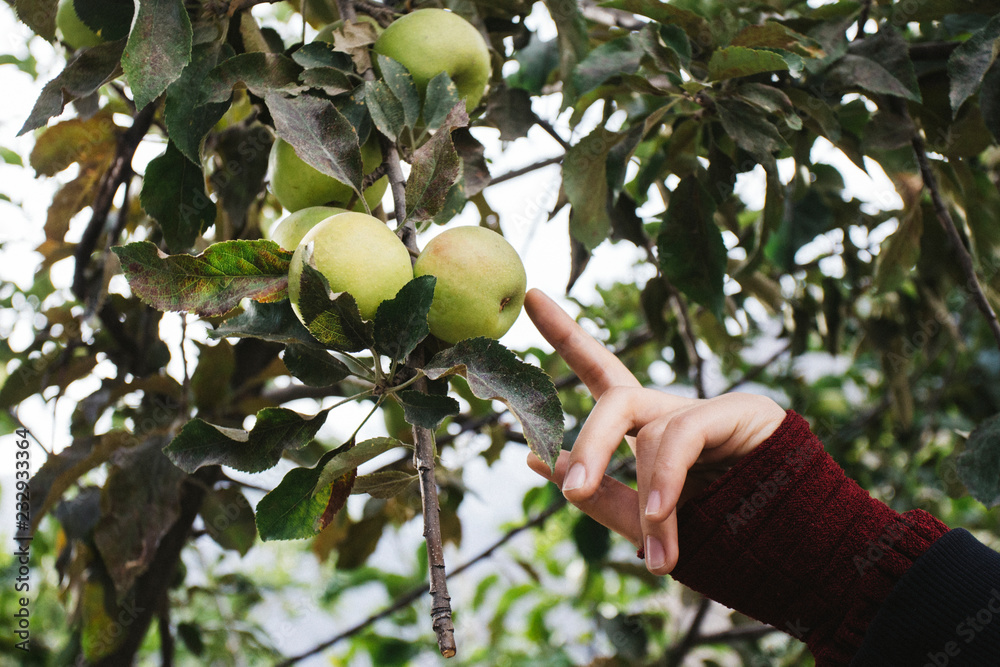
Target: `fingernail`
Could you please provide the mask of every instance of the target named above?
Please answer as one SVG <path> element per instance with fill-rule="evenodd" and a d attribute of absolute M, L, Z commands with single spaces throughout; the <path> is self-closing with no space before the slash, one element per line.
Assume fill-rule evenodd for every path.
<path fill-rule="evenodd" d="M 648 569 L 655 570 L 664 566 L 665 562 L 665 554 L 664 549 L 660 541 L 656 538 L 652 536 L 647 536 L 645 542 L 645 556 Z"/>
<path fill-rule="evenodd" d="M 579 488 L 583 486 L 586 480 L 586 474 L 585 467 L 580 463 L 575 463 L 570 469 L 563 483 L 562 490 L 564 492 Z"/>
<path fill-rule="evenodd" d="M 659 490 L 652 490 L 648 495 L 645 513 L 648 516 L 654 515 L 660 510 L 661 504 L 661 496 Z"/>

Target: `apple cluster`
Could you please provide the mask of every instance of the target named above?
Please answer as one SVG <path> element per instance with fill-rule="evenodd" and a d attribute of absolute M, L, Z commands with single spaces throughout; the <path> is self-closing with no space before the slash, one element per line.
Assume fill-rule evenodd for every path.
<path fill-rule="evenodd" d="M 323 207 L 313 207 L 296 212 L 278 222 L 271 238 L 287 249 L 295 247 L 289 270 L 289 295 L 294 312 L 302 320 L 299 307 L 301 275 L 308 254 L 313 267 L 324 276 L 333 292 L 347 292 L 353 296 L 364 319 L 372 319 L 380 303 L 395 296 L 402 287 L 415 277 L 431 275 L 436 277 L 434 296 L 428 316 L 428 325 L 432 334 L 446 343 L 454 344 L 462 339 L 479 336 L 498 338 L 507 332 L 521 311 L 526 289 L 525 269 L 516 251 L 500 234 L 484 227 L 464 226 L 451 228 L 434 237 L 411 265 L 409 252 L 397 236 L 381 220 L 366 214 Z"/>

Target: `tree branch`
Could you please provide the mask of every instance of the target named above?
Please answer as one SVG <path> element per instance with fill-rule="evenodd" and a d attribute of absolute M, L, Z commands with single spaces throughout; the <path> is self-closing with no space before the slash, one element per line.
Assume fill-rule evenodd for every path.
<path fill-rule="evenodd" d="M 1000 348 L 1000 323 L 994 310 L 987 298 L 976 274 L 972 257 L 968 251 L 941 195 L 939 186 L 928 159 L 924 140 L 919 129 L 914 125 L 904 102 L 897 105 L 904 118 L 913 128 L 911 142 L 925 187 L 929 191 L 935 212 L 950 241 L 962 272 L 966 279 L 965 289 L 970 293 L 975 303 L 985 318 L 992 334 Z"/>
<path fill-rule="evenodd" d="M 671 649 L 667 660 L 665 661 L 668 667 L 679 667 L 683 662 L 685 656 L 697 645 L 697 641 L 700 637 L 700 629 L 712 601 L 708 598 L 704 596 L 699 604 L 693 619 L 685 635 L 679 644 L 675 648 Z"/>

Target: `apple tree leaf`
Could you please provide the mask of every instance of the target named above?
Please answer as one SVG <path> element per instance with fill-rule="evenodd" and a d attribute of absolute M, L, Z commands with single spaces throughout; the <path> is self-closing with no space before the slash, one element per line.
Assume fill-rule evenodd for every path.
<path fill-rule="evenodd" d="M 442 71 L 431 79 L 427 85 L 423 110 L 423 119 L 429 129 L 437 129 L 445 123 L 450 113 L 461 100 L 456 86 L 447 72 Z"/>
<path fill-rule="evenodd" d="M 286 367 L 292 375 L 308 386 L 319 387 L 329 387 L 339 382 L 352 374 L 351 370 L 342 362 L 325 350 L 303 345 L 291 344 L 286 347 L 283 358 Z"/>
<path fill-rule="evenodd" d="M 995 43 L 1000 36 L 1000 15 L 996 15 L 988 22 L 954 50 L 948 60 L 948 71 L 951 88 L 950 99 L 953 114 L 957 114 L 958 110 L 967 99 L 974 94 L 979 87 L 986 73 L 995 60 Z"/>
<path fill-rule="evenodd" d="M 205 189 L 205 179 L 200 163 L 191 162 L 171 140 L 163 154 L 151 161 L 147 167 L 139 199 L 144 210 L 158 222 L 169 250 L 174 253 L 188 251 L 202 232 L 216 221 L 216 205 L 209 197 Z"/>
<path fill-rule="evenodd" d="M 374 344 L 372 322 L 363 320 L 354 297 L 347 292 L 333 293 L 323 275 L 313 267 L 312 262 L 311 244 L 305 252 L 299 292 L 299 312 L 310 333 L 322 344 L 333 349 L 348 352 L 353 352 L 371 348 Z"/>
<path fill-rule="evenodd" d="M 363 177 L 361 156 L 358 132 L 348 119 L 328 100 L 306 95 L 290 98 L 278 93 L 265 94 L 265 101 L 274 119 L 276 134 L 293 146 L 297 155 L 304 161 L 321 172 L 349 185 L 360 197 Z"/>
<path fill-rule="evenodd" d="M 326 453 L 313 468 L 298 467 L 290 470 L 276 487 L 259 501 L 256 508 L 256 521 L 258 533 L 263 541 L 301 539 L 315 536 L 325 528 L 344 505 L 351 492 L 356 474 L 356 469 L 348 469 L 340 477 L 333 479 L 324 487 L 317 490 L 317 483 L 326 463 L 340 453 L 340 448 Z"/>
<path fill-rule="evenodd" d="M 1000 415 L 996 415 L 984 421 L 973 430 L 966 443 L 965 450 L 957 459 L 957 471 L 960 478 L 972 496 L 991 509 L 1000 505 Z"/>
<path fill-rule="evenodd" d="M 413 474 L 397 470 L 382 470 L 365 475 L 361 475 L 356 478 L 353 488 L 352 494 L 366 493 L 372 497 L 386 499 L 398 496 L 408 489 L 412 484 L 418 481 L 418 477 Z"/>
<path fill-rule="evenodd" d="M 291 253 L 283 250 L 273 241 L 256 240 L 252 241 L 226 241 L 213 244 L 198 256 L 162 254 L 153 243 L 145 241 L 114 247 L 132 291 L 152 307 L 166 311 L 188 311 L 204 316 L 219 316 L 231 311 L 244 297 L 263 302 L 272 302 L 287 298 L 287 276 Z"/>
<path fill-rule="evenodd" d="M 452 130 L 469 125 L 464 102 L 460 102 L 449 113 L 445 122 L 429 141 L 414 152 L 411 170 L 405 186 L 406 206 L 406 221 L 422 222 L 433 219 L 443 208 L 447 200 L 449 191 L 461 176 L 461 161 L 451 137 Z"/>
<path fill-rule="evenodd" d="M 394 395 L 402 407 L 407 423 L 432 430 L 436 430 L 445 418 L 459 414 L 460 406 L 456 400 L 448 396 L 427 394 L 413 390 L 403 390 Z"/>
<path fill-rule="evenodd" d="M 595 48 L 582 60 L 577 64 L 573 72 L 573 82 L 578 94 L 584 95 L 614 76 L 622 74 L 634 74 L 639 68 L 640 60 L 644 53 L 639 41 L 635 36 L 629 34 L 607 42 Z"/>
<path fill-rule="evenodd" d="M 473 394 L 480 399 L 502 401 L 519 421 L 530 449 L 543 461 L 552 467 L 562 446 L 563 436 L 563 415 L 561 405 L 551 378 L 541 369 L 523 362 L 496 340 L 487 338 L 473 338 L 460 341 L 454 346 L 435 355 L 424 368 L 425 374 L 433 380 L 450 375 L 458 374 L 465 378 Z"/>
<path fill-rule="evenodd" d="M 766 113 L 744 101 L 732 99 L 719 99 L 715 102 L 719 119 L 726 133 L 742 148 L 767 167 L 774 161 L 773 154 L 787 145 L 776 126 L 766 117 Z"/>
<path fill-rule="evenodd" d="M 668 207 L 657 239 L 658 261 L 665 276 L 682 292 L 689 298 L 707 308 L 721 320 L 723 315 L 724 295 L 723 288 L 727 255 L 721 232 L 714 221 L 715 203 L 710 193 L 695 176 L 688 176 L 680 182 L 671 194 Z"/>
<path fill-rule="evenodd" d="M 343 447 L 333 451 L 334 456 L 324 456 L 321 460 L 322 466 L 316 466 L 322 468 L 314 486 L 313 493 L 318 493 L 342 477 L 346 473 L 384 453 L 405 445 L 397 439 L 389 437 L 379 437 L 367 440 L 350 447 Z"/>
<path fill-rule="evenodd" d="M 414 279 L 402 287 L 394 298 L 382 302 L 378 307 L 374 320 L 374 347 L 377 352 L 395 361 L 403 361 L 429 333 L 427 317 L 432 301 L 436 282 L 436 278 L 432 276 L 422 276 Z"/>
<path fill-rule="evenodd" d="M 257 532 L 253 509 L 240 489 L 233 487 L 211 489 L 206 495 L 200 510 L 206 533 L 223 548 L 245 555 L 256 541 Z"/>
<path fill-rule="evenodd" d="M 17 0 L 12 3 L 16 11 L 18 19 L 40 36 L 49 41 L 55 39 L 56 21 L 56 16 L 58 8 L 58 0 Z"/>
<path fill-rule="evenodd" d="M 419 119 L 420 111 L 420 98 L 417 88 L 409 71 L 404 65 L 382 54 L 377 54 L 378 67 L 381 74 L 380 80 L 384 82 L 400 105 L 403 113 L 404 126 L 410 128 L 415 127 Z"/>
<path fill-rule="evenodd" d="M 559 60 L 559 78 L 562 82 L 562 108 L 566 109 L 575 104 L 579 96 L 574 86 L 573 72 L 577 64 L 585 58 L 589 49 L 589 38 L 585 21 L 577 2 L 573 0 L 545 0 L 546 7 L 556 25 Z"/>
<path fill-rule="evenodd" d="M 235 337 L 240 338 L 257 338 L 267 341 L 288 344 L 299 344 L 316 346 L 317 342 L 295 315 L 288 300 L 283 299 L 274 303 L 258 303 L 250 300 L 241 313 L 224 321 L 215 329 L 208 332 L 209 336 L 215 338 Z"/>
<path fill-rule="evenodd" d="M 571 206 L 570 225 L 571 236 L 584 245 L 587 250 L 592 250 L 606 239 L 611 229 L 610 196 L 607 172 L 608 153 L 618 144 L 623 135 L 598 127 L 567 151 L 562 167 L 563 187 Z"/>
<path fill-rule="evenodd" d="M 788 70 L 788 65 L 780 55 L 772 51 L 753 49 L 742 46 L 731 46 L 714 50 L 708 65 L 709 80 L 717 81 L 767 72 L 783 70 Z"/>
<path fill-rule="evenodd" d="M 712 25 L 709 21 L 693 12 L 659 0 L 608 0 L 600 4 L 605 7 L 623 10 L 644 16 L 664 25 L 676 25 L 682 28 L 690 39 L 704 49 L 711 47 L 713 42 Z"/>
<path fill-rule="evenodd" d="M 166 90 L 168 86 L 179 78 L 183 70 L 191 59 L 193 34 L 191 23 L 183 0 L 145 0 L 140 3 L 137 15 L 122 56 L 121 63 L 132 91 L 136 107 L 141 110 Z"/>
<path fill-rule="evenodd" d="M 405 126 L 405 117 L 402 105 L 385 82 L 377 80 L 365 82 L 365 100 L 373 122 L 380 132 L 394 141 L 398 139 Z"/>
<path fill-rule="evenodd" d="M 220 60 L 224 60 L 234 52 L 229 45 L 213 43 L 196 44 L 192 51 L 192 59 L 181 73 L 180 77 L 167 87 L 164 109 L 164 117 L 171 143 L 175 144 L 188 160 L 196 164 L 201 164 L 201 143 L 209 131 L 223 116 L 229 107 L 228 99 L 213 103 L 202 103 L 207 76 Z"/>
<path fill-rule="evenodd" d="M 29 157 L 29 163 L 38 175 L 52 176 L 75 163 L 105 165 L 113 158 L 121 128 L 114 123 L 112 113 L 103 111 L 87 119 L 75 118 L 60 122 L 48 128 L 38 136 Z"/>
<path fill-rule="evenodd" d="M 118 75 L 123 51 L 125 47 L 125 39 L 99 45 L 82 51 L 68 63 L 61 73 L 45 85 L 26 121 L 19 131 L 18 136 L 30 131 L 44 126 L 50 118 L 60 115 L 67 104 L 74 100 L 87 97 L 101 88 L 104 84 Z"/>
<path fill-rule="evenodd" d="M 201 88 L 201 104 L 210 104 L 224 102 L 231 96 L 233 87 L 241 82 L 254 95 L 264 98 L 269 95 L 282 94 L 294 95 L 306 89 L 298 80 L 303 68 L 292 59 L 281 54 L 262 52 L 241 53 L 222 61 L 209 72 Z"/>
<path fill-rule="evenodd" d="M 262 472 L 275 466 L 286 449 L 298 449 L 309 443 L 326 421 L 329 410 L 321 412 L 310 418 L 305 418 L 293 411 L 283 408 L 264 408 L 257 413 L 256 422 L 250 431 L 213 425 L 199 418 L 190 420 L 164 450 L 168 457 L 177 467 L 189 473 L 208 465 L 224 465 L 248 473 Z"/>
<path fill-rule="evenodd" d="M 81 21 L 94 32 L 99 34 L 104 41 L 118 40 L 127 37 L 130 31 L 135 8 L 134 0 L 73 0 L 74 8 Z"/>

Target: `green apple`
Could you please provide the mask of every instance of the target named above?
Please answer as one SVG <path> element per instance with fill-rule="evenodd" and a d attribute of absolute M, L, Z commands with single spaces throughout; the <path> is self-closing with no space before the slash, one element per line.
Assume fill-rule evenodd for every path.
<path fill-rule="evenodd" d="M 282 139 L 276 138 L 269 155 L 268 176 L 270 189 L 284 208 L 292 212 L 311 206 L 333 205 L 343 207 L 352 199 L 354 192 L 348 185 L 319 171 L 301 159 L 290 144 Z M 373 136 L 361 148 L 363 171 L 366 175 L 376 169 L 382 162 L 382 153 L 377 138 Z M 388 185 L 388 178 L 383 176 L 364 191 L 364 198 L 371 210 L 380 204 Z M 356 211 L 364 211 L 364 205 L 358 200 L 352 208 Z"/>
<path fill-rule="evenodd" d="M 294 251 L 308 231 L 327 218 L 337 214 L 346 212 L 346 208 L 317 206 L 301 209 L 286 216 L 274 224 L 271 228 L 268 237 L 285 250 Z"/>
<path fill-rule="evenodd" d="M 298 304 L 300 282 L 306 248 L 312 246 L 312 265 L 327 279 L 332 292 L 349 292 L 356 300 L 363 319 L 372 319 L 380 303 L 395 296 L 398 291 L 414 277 L 409 252 L 394 232 L 378 219 L 364 213 L 346 212 L 329 217 L 312 228 L 303 238 L 293 254 L 289 271 L 289 295 L 293 309 L 298 317 L 302 319 Z"/>
<path fill-rule="evenodd" d="M 62 41 L 74 49 L 79 49 L 93 47 L 103 43 L 102 37 L 92 30 L 80 19 L 72 0 L 61 0 L 58 6 L 56 18 L 56 24 L 62 36 Z"/>
<path fill-rule="evenodd" d="M 408 69 L 420 94 L 424 95 L 428 82 L 441 72 L 447 72 L 456 86 L 459 96 L 466 101 L 467 110 L 471 111 L 478 105 L 485 91 L 491 75 L 491 61 L 487 44 L 478 30 L 459 15 L 443 9 L 428 8 L 414 11 L 396 20 L 383 31 L 373 46 L 375 52 L 396 60 Z"/>
<path fill-rule="evenodd" d="M 475 226 L 462 226 L 448 229 L 428 242 L 414 265 L 414 276 L 433 275 L 437 278 L 433 300 L 428 316 L 429 329 L 437 338 L 452 344 L 466 338 L 481 336 L 499 338 L 508 331 L 520 313 L 525 298 L 526 276 L 523 265 L 516 251 L 501 235 L 487 228 Z"/>

